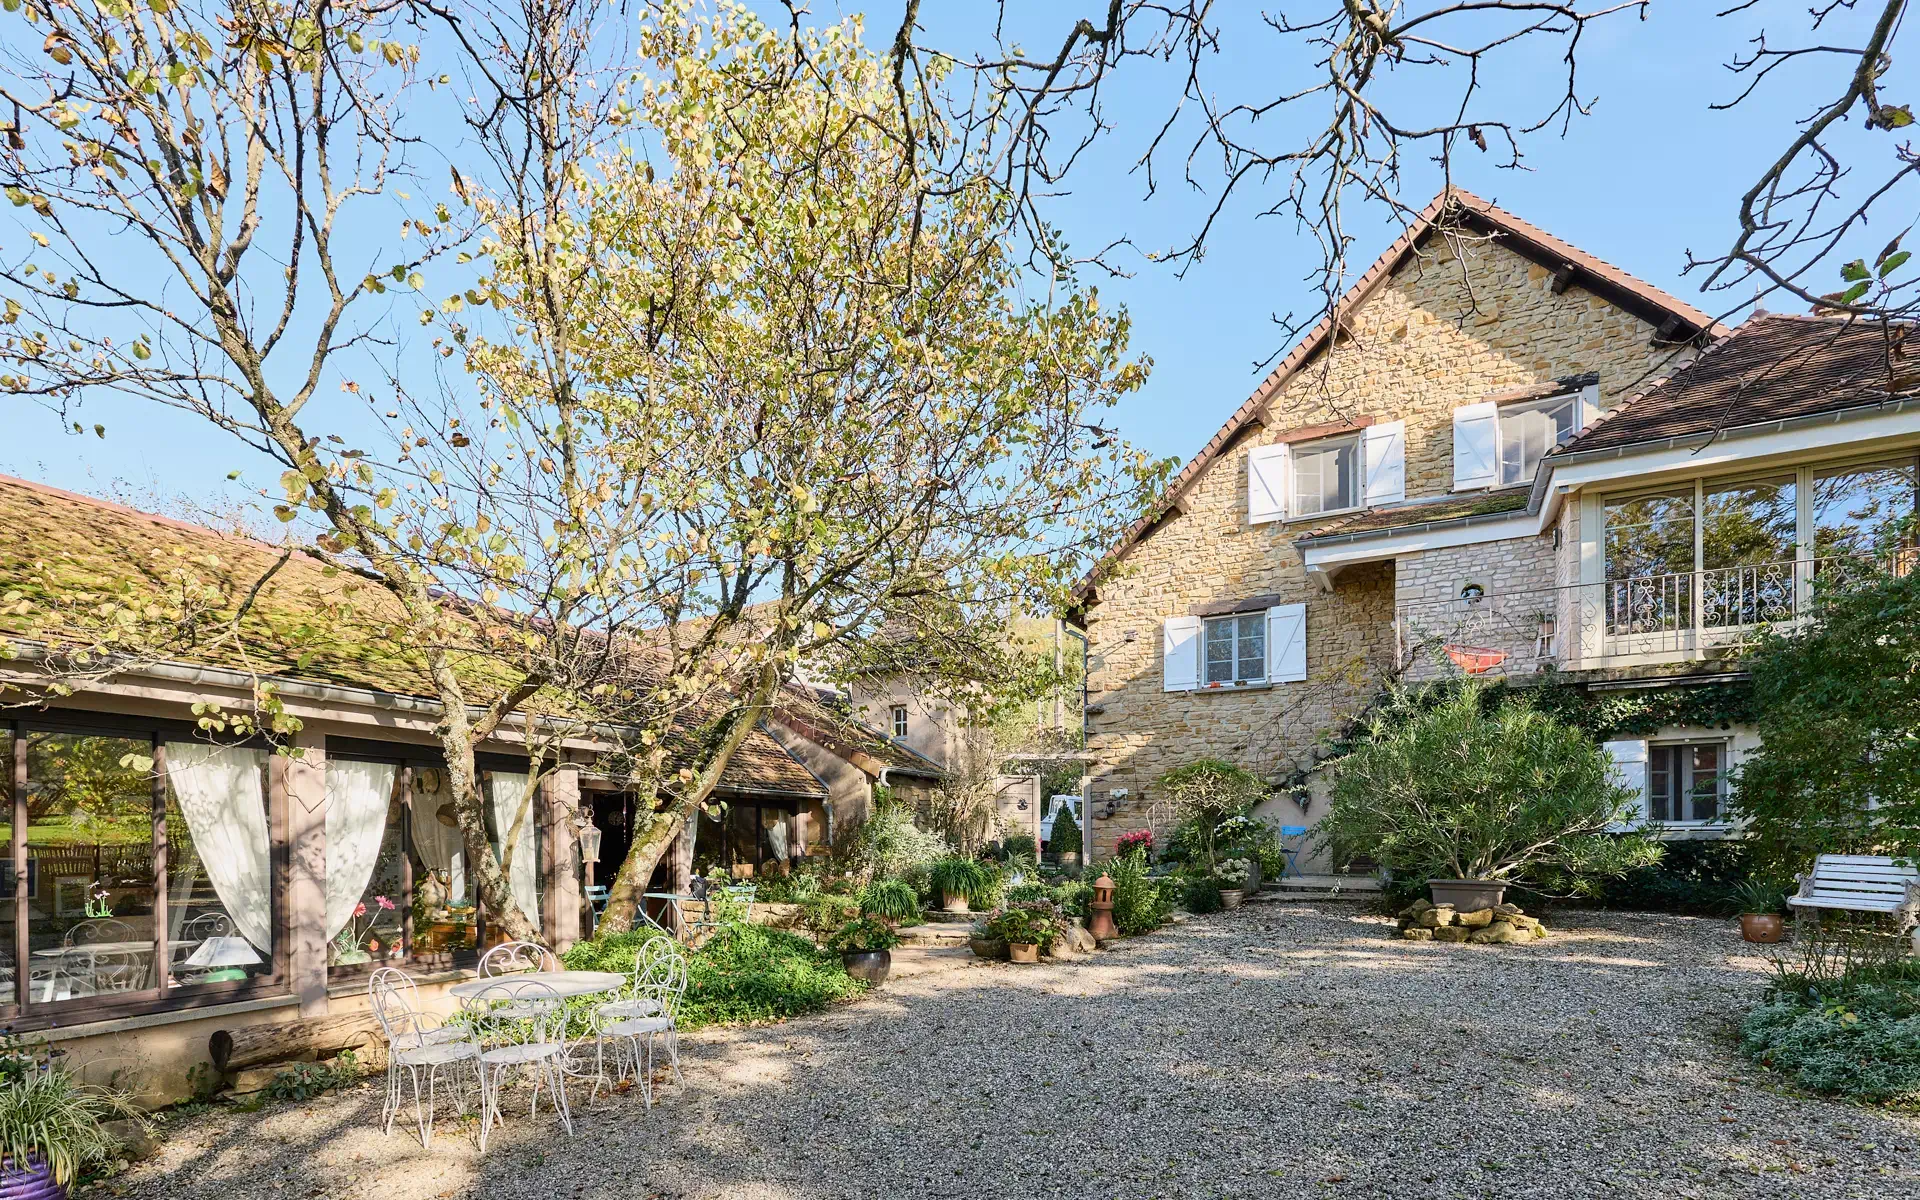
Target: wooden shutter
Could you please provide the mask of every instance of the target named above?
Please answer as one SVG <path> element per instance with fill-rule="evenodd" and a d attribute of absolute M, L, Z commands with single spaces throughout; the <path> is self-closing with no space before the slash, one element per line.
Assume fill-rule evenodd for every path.
<path fill-rule="evenodd" d="M 1453 411 L 1453 458 L 1455 490 L 1492 486 L 1496 479 L 1498 455 L 1498 407 L 1490 401 L 1461 407 Z"/>
<path fill-rule="evenodd" d="M 1266 611 L 1267 665 L 1269 682 L 1298 682 L 1307 679 L 1306 604 L 1291 604 L 1272 607 Z"/>
<path fill-rule="evenodd" d="M 1199 617 L 1180 616 L 1166 618 L 1163 623 L 1163 691 L 1194 691 L 1198 685 L 1202 621 Z"/>
<path fill-rule="evenodd" d="M 1603 746 L 1611 760 L 1610 781 L 1616 786 L 1632 792 L 1638 799 L 1638 806 L 1631 823 L 1637 824 L 1646 818 L 1648 810 L 1649 772 L 1649 758 L 1648 743 L 1644 740 L 1626 739 L 1605 742 Z"/>
<path fill-rule="evenodd" d="M 1405 421 L 1395 421 L 1368 427 L 1363 434 L 1363 458 L 1365 485 L 1365 504 L 1372 505 L 1402 501 L 1405 495 Z"/>
<path fill-rule="evenodd" d="M 1285 520 L 1289 485 L 1288 446 L 1281 445 L 1254 447 L 1247 456 L 1248 486 L 1248 524 L 1256 524 Z"/>

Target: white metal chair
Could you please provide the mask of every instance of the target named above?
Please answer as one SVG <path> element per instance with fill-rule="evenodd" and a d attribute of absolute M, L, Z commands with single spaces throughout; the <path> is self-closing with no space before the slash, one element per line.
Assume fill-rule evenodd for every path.
<path fill-rule="evenodd" d="M 477 1092 L 482 1088 L 481 1063 L 482 1047 L 465 1028 L 443 1024 L 413 1006 L 418 993 L 411 978 L 398 969 L 386 968 L 376 971 L 369 985 L 371 1007 L 389 1046 L 386 1091 L 382 1112 L 383 1130 L 389 1136 L 400 1104 L 402 1074 L 411 1083 L 416 1112 L 416 1126 L 424 1148 L 431 1142 L 440 1072 L 444 1068 L 453 1068 L 462 1076 L 470 1063 Z M 464 1098 L 456 1083 L 454 1095 L 458 1111 L 466 1113 Z M 419 1074 L 426 1072 L 427 1087 L 423 1098 Z"/>
<path fill-rule="evenodd" d="M 463 1004 L 465 1011 L 484 1041 L 479 1056 L 481 1091 L 480 1149 L 484 1152 L 491 1127 L 502 1119 L 499 1095 L 508 1072 L 524 1071 L 531 1079 L 530 1117 L 536 1115 L 540 1089 L 545 1086 L 569 1136 L 573 1133 L 565 1086 L 565 1005 L 555 989 L 540 981 L 502 979 Z"/>
<path fill-rule="evenodd" d="M 677 1053 L 676 1016 L 687 985 L 688 971 L 686 959 L 676 952 L 659 960 L 657 972 L 649 982 L 641 985 L 637 999 L 657 1005 L 653 1013 L 621 1017 L 606 1010 L 619 1008 L 623 1002 L 602 1006 L 593 1014 L 597 1045 L 614 1044 L 617 1079 L 626 1077 L 626 1065 L 630 1060 L 648 1108 L 653 1103 L 652 1086 L 653 1039 L 663 1038 L 675 1078 L 684 1084 Z"/>

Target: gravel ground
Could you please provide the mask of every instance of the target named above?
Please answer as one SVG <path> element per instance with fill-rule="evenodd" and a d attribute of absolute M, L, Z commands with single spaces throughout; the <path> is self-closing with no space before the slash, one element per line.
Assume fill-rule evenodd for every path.
<path fill-rule="evenodd" d="M 1920 1120 L 1791 1095 L 1748 1066 L 1730 1047 L 1730 1024 L 1762 987 L 1765 967 L 1725 922 L 1589 913 L 1560 914 L 1552 940 L 1522 949 L 1389 941 L 1386 921 L 1333 903 L 1264 905 L 1187 922 L 1081 963 L 1037 967 L 969 966 L 897 980 L 868 1000 L 811 1019 L 686 1039 L 687 1083 L 648 1113 L 634 1097 L 576 1117 L 577 1137 L 521 1116 L 497 1132 L 483 1162 L 468 1131 L 449 1121 L 428 1152 L 406 1135 L 377 1133 L 378 1092 L 366 1089 L 248 1115 L 217 1113 L 171 1121 L 162 1157 L 88 1193 L 174 1198 L 687 1197 L 1332 1197 L 1860 1197 L 1920 1197 Z"/>

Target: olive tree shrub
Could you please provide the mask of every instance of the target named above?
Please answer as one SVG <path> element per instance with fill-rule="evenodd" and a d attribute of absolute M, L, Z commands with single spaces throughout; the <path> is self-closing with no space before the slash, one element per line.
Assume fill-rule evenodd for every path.
<path fill-rule="evenodd" d="M 1589 894 L 1600 880 L 1658 860 L 1659 845 L 1626 824 L 1637 811 L 1637 795 L 1611 782 L 1609 758 L 1578 730 L 1534 709 L 1524 697 L 1489 709 L 1481 682 L 1465 680 L 1441 685 L 1439 694 L 1396 693 L 1369 725 L 1367 740 L 1334 766 L 1331 808 L 1316 830 L 1338 856 L 1364 855 L 1377 861 L 1397 879 L 1523 880 L 1544 891 Z"/>
<path fill-rule="evenodd" d="M 1222 824 L 1243 814 L 1267 796 L 1270 789 L 1265 781 L 1243 768 L 1222 760 L 1205 758 L 1165 771 L 1155 782 L 1155 793 L 1172 807 L 1179 824 L 1175 839 L 1189 857 L 1211 869 L 1216 862 Z"/>

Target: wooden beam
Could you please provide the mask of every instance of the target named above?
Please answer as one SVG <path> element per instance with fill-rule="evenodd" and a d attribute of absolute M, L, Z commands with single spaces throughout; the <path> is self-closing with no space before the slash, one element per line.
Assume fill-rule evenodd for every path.
<path fill-rule="evenodd" d="M 1573 263 L 1563 263 L 1553 274 L 1551 280 L 1551 292 L 1555 295 L 1563 295 L 1573 283 L 1576 269 Z"/>

